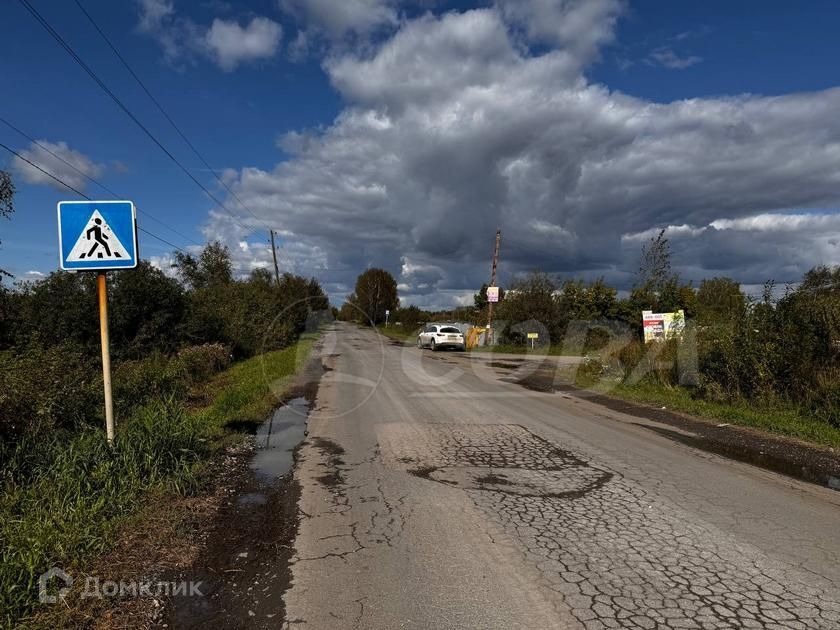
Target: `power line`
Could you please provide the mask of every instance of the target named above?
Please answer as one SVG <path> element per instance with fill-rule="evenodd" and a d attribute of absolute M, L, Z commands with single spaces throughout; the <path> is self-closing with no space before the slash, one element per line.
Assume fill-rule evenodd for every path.
<path fill-rule="evenodd" d="M 44 151 L 48 153 L 82 176 L 108 193 L 116 199 L 121 199 L 126 197 L 118 194 L 45 146 L 34 138 L 17 127 L 5 119 L 0 116 L 0 123 L 4 124 L 19 134 L 24 137 Z M 196 245 L 202 246 L 198 242 L 163 222 L 150 213 L 138 207 L 138 211 L 146 217 L 150 219 L 184 239 Z"/>
<path fill-rule="evenodd" d="M 157 99 L 151 92 L 137 74 L 89 13 L 84 7 L 79 0 L 74 0 L 78 7 L 115 55 L 130 74 L 185 143 L 217 180 L 239 204 L 245 210 L 258 221 L 268 230 L 272 229 L 241 200 L 238 196 L 218 174 L 178 126 Z"/>
<path fill-rule="evenodd" d="M 2 143 L 0 143 L 0 147 L 28 164 L 53 180 L 80 196 L 92 202 L 92 200 L 89 196 L 74 187 L 35 163 L 23 156 L 18 152 Z M 143 228 L 138 226 L 138 230 L 164 243 L 185 254 L 189 255 L 189 253 L 165 239 Z"/>
<path fill-rule="evenodd" d="M 142 131 L 215 203 L 225 211 L 246 232 L 250 230 L 241 223 L 233 212 L 226 206 L 193 175 L 157 138 L 98 76 L 37 10 L 26 0 L 18 0 L 36 20 L 62 47 L 93 80 Z"/>
<path fill-rule="evenodd" d="M 0 148 L 2 148 L 41 172 L 60 184 L 79 195 L 89 200 L 91 199 L 82 192 L 44 169 L 19 153 L 4 144 L 0 143 Z"/>

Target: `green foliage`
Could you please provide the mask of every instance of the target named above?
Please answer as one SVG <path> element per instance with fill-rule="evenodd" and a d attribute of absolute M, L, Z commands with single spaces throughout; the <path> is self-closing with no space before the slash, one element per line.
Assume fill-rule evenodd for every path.
<path fill-rule="evenodd" d="M 215 241 L 206 245 L 197 258 L 191 255 L 180 252 L 175 252 L 176 266 L 183 281 L 190 287 L 194 289 L 200 289 L 229 283 L 233 281 L 233 268 L 229 249 L 218 241 Z"/>
<path fill-rule="evenodd" d="M 14 205 L 13 203 L 15 191 L 15 186 L 9 173 L 5 171 L 0 170 L 0 218 L 8 218 L 14 213 Z M 0 278 L 9 274 L 0 268 Z"/>
<path fill-rule="evenodd" d="M 682 283 L 670 269 L 670 251 L 662 233 L 643 250 L 642 283 L 633 290 L 628 299 L 618 300 L 615 291 L 600 280 L 587 284 L 581 281 L 566 281 L 560 289 L 551 277 L 537 272 L 514 283 L 497 312 L 497 321 L 505 322 L 500 342 L 525 347 L 524 327 L 540 331 L 540 344 L 550 343 L 552 347 L 585 352 L 598 351 L 602 358 L 583 368 L 580 376 L 592 379 L 618 375 L 629 387 L 645 383 L 666 387 L 690 384 L 694 395 L 718 404 L 739 404 L 743 400 L 767 406 L 775 404 L 796 406 L 816 421 L 840 428 L 840 268 L 817 267 L 806 274 L 801 285 L 778 301 L 773 298 L 774 287 L 768 283 L 762 299 L 747 299 L 736 282 L 726 278 L 705 279 L 697 290 Z M 685 344 L 673 341 L 645 346 L 641 340 L 641 311 L 667 312 L 684 309 L 689 325 Z M 696 352 L 696 364 L 686 360 Z"/>
<path fill-rule="evenodd" d="M 109 306 L 110 334 L 115 359 L 124 358 L 141 358 L 154 351 L 173 353 L 181 344 L 181 326 L 186 310 L 188 297 L 179 283 L 145 261 L 141 261 L 136 269 L 115 274 L 109 290 Z"/>
<path fill-rule="evenodd" d="M 696 294 L 696 332 L 687 343 L 696 342 L 696 348 L 681 348 L 676 341 L 644 347 L 639 341 L 624 347 L 615 355 L 632 386 L 643 382 L 670 387 L 680 384 L 679 352 L 686 349 L 696 351 L 699 381 L 693 395 L 716 404 L 739 404 L 744 401 L 765 406 L 793 406 L 816 421 L 840 428 L 840 281 L 840 268 L 832 269 L 821 267 L 807 273 L 802 284 L 777 301 L 773 299 L 773 285 L 767 284 L 762 300 L 747 299 L 733 281 L 721 277 L 704 281 Z"/>
<path fill-rule="evenodd" d="M 431 321 L 431 314 L 413 305 L 407 307 L 396 309 L 392 314 L 390 319 L 392 323 L 399 323 L 404 330 L 411 330 L 412 332 L 423 323 Z"/>
<path fill-rule="evenodd" d="M 0 217 L 7 218 L 11 216 L 14 211 L 13 201 L 15 192 L 15 188 L 13 180 L 8 172 L 0 170 Z"/>
<path fill-rule="evenodd" d="M 728 278 L 720 278 L 716 277 L 711 279 L 705 279 L 701 282 L 696 295 L 698 321 L 702 324 L 719 324 L 733 321 L 737 317 L 741 316 L 746 306 L 746 299 L 737 282 Z"/>
<path fill-rule="evenodd" d="M 70 342 L 49 346 L 34 343 L 18 352 L 7 352 L 0 354 L 0 443 L 9 442 L 28 432 L 41 434 L 59 429 L 70 429 L 84 426 L 96 418 L 101 404 L 101 369 L 81 347 Z"/>
<path fill-rule="evenodd" d="M 188 289 L 144 261 L 136 269 L 109 274 L 109 312 L 115 400 L 118 413 L 125 413 L 151 399 L 172 396 L 182 397 L 194 383 L 227 366 L 231 355 L 239 359 L 292 345 L 307 328 L 317 329 L 322 320 L 312 313 L 318 311 L 329 317 L 329 301 L 316 280 L 284 273 L 278 286 L 270 273 L 253 273 L 248 280 L 236 281 L 230 275 L 230 259 L 227 250 L 215 242 L 193 260 L 196 271 L 189 283 L 200 288 Z M 22 432 L 100 424 L 101 416 L 101 367 L 95 281 L 94 274 L 54 272 L 41 282 L 19 284 L 17 290 L 0 294 L 3 318 L 0 353 L 0 439 L 18 440 Z"/>
<path fill-rule="evenodd" d="M 129 416 L 118 420 L 116 442 L 110 449 L 100 428 L 61 428 L 37 434 L 25 433 L 18 442 L 0 441 L 0 580 L 0 626 L 13 626 L 37 605 L 37 577 L 51 566 L 77 568 L 106 550 L 123 518 L 135 511 L 152 492 L 166 491 L 187 494 L 199 487 L 201 466 L 224 443 L 225 427 L 233 422 L 260 422 L 276 405 L 288 379 L 304 364 L 314 340 L 307 337 L 293 347 L 255 357 L 232 367 L 204 387 L 213 396 L 209 407 L 188 413 L 175 395 L 135 406 Z M 155 357 L 143 366 L 140 361 L 128 364 L 138 388 L 157 366 L 177 382 L 185 376 L 199 383 L 216 368 L 224 367 L 229 360 L 224 347 L 212 346 L 186 349 L 174 358 Z M 155 377 L 156 396 L 179 391 L 179 386 Z"/>
<path fill-rule="evenodd" d="M 299 276 L 283 274 L 279 287 L 273 282 L 259 276 L 248 281 L 214 285 L 196 290 L 191 294 L 184 329 L 185 336 L 193 343 L 210 343 L 218 341 L 230 346 L 236 358 L 248 357 L 258 353 L 285 347 L 293 343 L 306 328 L 307 319 L 313 307 L 329 306 L 326 297 L 318 285 Z"/>
<path fill-rule="evenodd" d="M 213 375 L 228 368 L 231 363 L 231 356 L 228 348 L 220 344 L 206 344 L 199 346 L 193 346 L 182 349 L 177 355 L 177 362 L 186 375 L 191 385 L 201 383 Z"/>
<path fill-rule="evenodd" d="M 558 288 L 555 282 L 548 274 L 534 272 L 518 280 L 511 286 L 504 299 L 498 304 L 495 319 L 508 322 L 500 335 L 502 343 L 525 343 L 524 331 L 513 330 L 522 322 L 533 321 L 545 327 L 547 334 L 541 334 L 541 341 L 561 339 L 563 332 L 561 326 L 555 294 Z"/>
<path fill-rule="evenodd" d="M 163 486 L 183 493 L 196 485 L 193 466 L 208 450 L 199 425 L 177 405 L 159 401 L 138 410 L 131 420 L 120 426 L 114 448 L 109 447 L 101 430 L 61 431 L 24 438 L 10 453 L 4 471 L 4 481 L 0 495 L 0 582 L 0 625 L 14 626 L 15 620 L 30 610 L 37 596 L 37 576 L 52 566 L 73 566 L 106 549 L 110 533 L 120 517 L 136 509 L 139 495 L 150 489 Z"/>
<path fill-rule="evenodd" d="M 662 293 L 668 290 L 669 286 L 675 284 L 675 276 L 672 271 L 670 242 L 665 237 L 665 231 L 663 227 L 656 237 L 652 237 L 642 249 L 640 265 L 638 272 L 641 287 L 653 293 Z"/>
<path fill-rule="evenodd" d="M 236 364 L 226 371 L 218 383 L 211 383 L 213 401 L 210 406 L 196 413 L 196 417 L 207 430 L 215 435 L 234 422 L 238 425 L 261 422 L 277 405 L 288 384 L 288 379 L 303 367 L 310 353 L 316 335 L 305 335 L 296 345 L 281 350 L 269 352 Z"/>
<path fill-rule="evenodd" d="M 84 273 L 54 272 L 42 281 L 21 283 L 12 298 L 16 304 L 16 319 L 11 325 L 14 346 L 23 347 L 33 341 L 48 346 L 72 342 L 86 349 L 91 355 L 95 357 L 99 341 L 98 307 L 94 274 Z"/>

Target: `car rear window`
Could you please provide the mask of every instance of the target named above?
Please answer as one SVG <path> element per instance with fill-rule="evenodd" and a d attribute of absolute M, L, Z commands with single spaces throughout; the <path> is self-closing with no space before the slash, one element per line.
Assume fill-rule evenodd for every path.
<path fill-rule="evenodd" d="M 448 333 L 458 333 L 462 332 L 458 329 L 453 327 L 442 327 L 439 332 Z"/>

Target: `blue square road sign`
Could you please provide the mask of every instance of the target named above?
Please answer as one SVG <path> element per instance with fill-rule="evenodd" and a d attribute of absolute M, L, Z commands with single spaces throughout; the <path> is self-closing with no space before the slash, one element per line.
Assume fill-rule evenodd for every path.
<path fill-rule="evenodd" d="M 138 261 L 138 253 L 135 206 L 132 201 L 112 201 L 63 201 L 58 203 L 58 220 L 60 267 L 64 270 L 109 270 L 136 268 Z"/>

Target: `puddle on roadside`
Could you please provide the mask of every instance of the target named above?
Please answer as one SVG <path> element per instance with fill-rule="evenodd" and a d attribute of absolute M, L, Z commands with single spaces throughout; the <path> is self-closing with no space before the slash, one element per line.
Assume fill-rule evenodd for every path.
<path fill-rule="evenodd" d="M 240 496 L 237 500 L 237 505 L 241 506 L 248 505 L 262 505 L 266 503 L 266 497 L 263 493 L 257 492 L 249 493 Z"/>
<path fill-rule="evenodd" d="M 257 452 L 251 462 L 251 466 L 260 481 L 269 482 L 281 477 L 291 470 L 294 460 L 294 449 L 306 437 L 308 415 L 312 405 L 305 397 L 297 397 L 277 409 L 271 417 L 259 426 L 255 438 Z"/>

